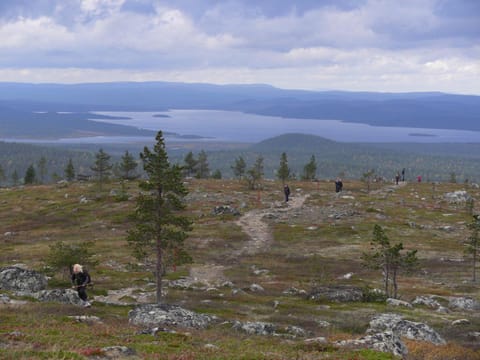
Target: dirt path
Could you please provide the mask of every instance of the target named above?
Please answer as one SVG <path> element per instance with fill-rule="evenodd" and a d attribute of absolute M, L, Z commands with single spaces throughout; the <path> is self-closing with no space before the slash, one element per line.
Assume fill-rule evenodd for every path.
<path fill-rule="evenodd" d="M 302 207 L 308 195 L 300 195 L 291 197 L 286 207 L 270 208 L 250 211 L 243 215 L 237 222 L 244 232 L 248 235 L 250 239 L 246 245 L 234 255 L 240 255 L 245 254 L 249 255 L 257 253 L 270 245 L 273 239 L 268 224 L 263 221 L 263 217 L 267 214 L 288 212 L 289 211 Z"/>

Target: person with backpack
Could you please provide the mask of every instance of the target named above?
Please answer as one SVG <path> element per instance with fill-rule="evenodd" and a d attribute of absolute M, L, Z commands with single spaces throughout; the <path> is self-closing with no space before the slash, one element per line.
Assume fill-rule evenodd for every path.
<path fill-rule="evenodd" d="M 72 283 L 72 288 L 76 289 L 79 297 L 83 301 L 85 307 L 90 307 L 91 303 L 88 300 L 88 296 L 86 290 L 87 286 L 91 283 L 91 278 L 87 270 L 83 268 L 83 266 L 79 264 L 73 264 L 71 279 Z"/>
<path fill-rule="evenodd" d="M 288 202 L 289 201 L 290 189 L 288 185 L 286 184 L 285 183 L 284 188 L 285 202 Z"/>

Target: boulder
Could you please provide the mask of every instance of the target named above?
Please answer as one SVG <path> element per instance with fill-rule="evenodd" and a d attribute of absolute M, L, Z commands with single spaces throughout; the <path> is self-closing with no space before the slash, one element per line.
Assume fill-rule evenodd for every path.
<path fill-rule="evenodd" d="M 433 296 L 417 296 L 412 302 L 413 305 L 421 305 L 426 306 L 433 309 L 438 309 L 442 306 L 441 305 Z"/>
<path fill-rule="evenodd" d="M 214 215 L 228 215 L 239 216 L 241 215 L 239 211 L 236 209 L 228 205 L 222 205 L 214 207 L 213 212 Z"/>
<path fill-rule="evenodd" d="M 42 302 L 57 302 L 67 304 L 80 305 L 84 306 L 85 302 L 79 298 L 78 294 L 75 290 L 69 289 L 54 289 L 52 290 L 42 290 L 31 294 L 36 299 Z"/>
<path fill-rule="evenodd" d="M 274 335 L 276 330 L 276 326 L 274 324 L 262 322 L 250 322 L 242 323 L 239 321 L 235 321 L 232 327 L 233 329 L 244 332 L 251 335 Z"/>
<path fill-rule="evenodd" d="M 448 307 L 455 310 L 467 310 L 469 311 L 480 310 L 480 304 L 477 300 L 470 297 L 452 297 L 450 298 L 449 299 L 449 303 Z"/>
<path fill-rule="evenodd" d="M 379 351 L 391 353 L 397 356 L 404 358 L 408 351 L 404 343 L 400 339 L 398 335 L 391 331 L 383 331 L 385 332 L 374 333 L 376 334 L 367 335 L 359 339 L 345 340 L 335 342 L 334 344 L 338 346 L 345 347 L 365 347 L 373 349 Z"/>
<path fill-rule="evenodd" d="M 444 194 L 444 199 L 448 202 L 454 204 L 460 204 L 465 203 L 468 201 L 470 201 L 471 197 L 465 190 L 458 190 L 460 191 L 456 191 Z"/>
<path fill-rule="evenodd" d="M 217 321 L 217 317 L 204 314 L 200 314 L 174 305 L 164 304 L 148 304 L 138 306 L 129 312 L 128 316 L 130 322 L 137 325 L 158 326 L 177 326 L 185 328 L 206 328 L 213 322 Z"/>
<path fill-rule="evenodd" d="M 320 301 L 345 302 L 358 302 L 363 300 L 363 293 L 362 289 L 358 287 L 350 286 L 334 285 L 336 286 L 320 286 L 313 289 L 308 295 L 311 300 Z"/>
<path fill-rule="evenodd" d="M 377 333 L 387 331 L 391 331 L 396 335 L 405 337 L 409 339 L 429 342 L 438 345 L 446 343 L 444 339 L 435 331 L 426 324 L 422 323 L 405 320 L 399 314 L 380 314 L 375 316 L 370 322 L 367 333 Z"/>
<path fill-rule="evenodd" d="M 10 267 L 0 268 L 0 289 L 9 290 L 20 292 L 24 294 L 28 294 L 43 290 L 47 287 L 47 280 L 46 276 L 35 271 L 29 270 L 14 266 Z"/>
<path fill-rule="evenodd" d="M 388 298 L 386 301 L 388 305 L 395 306 L 400 306 L 408 308 L 412 308 L 412 306 L 409 302 L 397 299 L 392 298 Z"/>

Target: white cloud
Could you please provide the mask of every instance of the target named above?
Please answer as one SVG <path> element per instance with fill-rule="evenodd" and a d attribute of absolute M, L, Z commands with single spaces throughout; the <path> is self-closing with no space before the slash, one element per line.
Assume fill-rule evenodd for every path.
<path fill-rule="evenodd" d="M 408 1 L 368 0 L 357 6 L 335 7 L 336 1 L 329 2 L 331 6 L 305 6 L 298 12 L 292 2 L 281 3 L 287 8 L 264 10 L 261 3 L 253 5 L 246 1 L 217 2 L 214 7 L 207 7 L 211 3 L 200 0 L 187 2 L 191 8 L 182 8 L 173 1 L 142 0 L 142 11 L 134 11 L 141 1 L 119 0 L 65 0 L 56 4 L 49 13 L 21 17 L 4 18 L 0 23 L 0 81 L 50 81 L 69 82 L 131 80 L 161 80 L 227 83 L 266 83 L 289 88 L 323 89 L 330 88 L 358 90 L 404 91 L 437 90 L 480 94 L 480 49 L 475 33 L 480 34 L 478 15 L 461 13 L 451 20 L 444 9 L 441 17 L 437 9 L 446 2 L 436 0 Z M 460 15 L 468 17 L 463 28 Z"/>

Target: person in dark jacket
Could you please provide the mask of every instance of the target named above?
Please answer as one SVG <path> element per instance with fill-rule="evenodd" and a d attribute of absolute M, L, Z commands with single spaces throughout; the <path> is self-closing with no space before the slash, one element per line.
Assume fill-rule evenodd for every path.
<path fill-rule="evenodd" d="M 286 184 L 285 183 L 284 188 L 285 202 L 288 202 L 289 201 L 290 189 L 288 185 Z"/>
<path fill-rule="evenodd" d="M 71 280 L 72 282 L 73 288 L 77 290 L 80 299 L 84 301 L 84 307 L 89 307 L 92 305 L 88 301 L 88 296 L 86 290 L 89 283 L 90 285 L 91 280 L 90 276 L 87 270 L 82 268 L 84 267 L 79 264 L 74 264 L 72 270 Z"/>
<path fill-rule="evenodd" d="M 341 179 L 339 178 L 337 178 L 335 182 L 335 189 L 336 193 L 338 193 L 342 191 L 343 187 L 343 183 Z"/>

